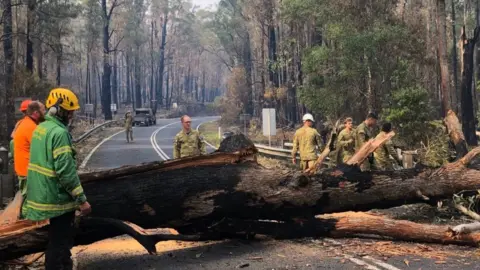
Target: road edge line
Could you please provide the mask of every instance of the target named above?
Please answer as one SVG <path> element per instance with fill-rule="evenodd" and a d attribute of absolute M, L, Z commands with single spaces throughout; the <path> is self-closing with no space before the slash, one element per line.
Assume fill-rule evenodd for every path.
<path fill-rule="evenodd" d="M 91 158 L 95 152 L 99 147 L 109 140 L 123 132 L 125 132 L 125 130 L 122 130 L 104 139 L 92 149 L 89 153 L 83 160 L 80 166 L 79 165 L 79 169 L 84 169 Z"/>
<path fill-rule="evenodd" d="M 177 122 L 173 122 L 166 125 L 160 127 L 151 134 L 150 140 L 152 147 L 157 153 L 164 161 L 169 160 L 170 158 L 161 148 L 158 144 L 156 138 L 158 132 L 172 125 L 177 124 L 179 123 Z"/>
<path fill-rule="evenodd" d="M 199 129 L 202 124 L 209 123 L 216 121 L 217 120 L 213 120 L 211 121 L 203 122 L 198 125 L 196 129 L 198 132 L 199 130 Z M 218 148 L 208 142 L 209 141 L 204 140 L 207 145 L 208 145 L 215 150 L 218 150 Z"/>
<path fill-rule="evenodd" d="M 380 260 L 374 258 L 370 256 L 364 256 L 362 259 L 371 261 L 372 262 L 386 269 L 391 270 L 401 270 L 401 269 L 394 266 L 390 264 L 384 262 Z"/>

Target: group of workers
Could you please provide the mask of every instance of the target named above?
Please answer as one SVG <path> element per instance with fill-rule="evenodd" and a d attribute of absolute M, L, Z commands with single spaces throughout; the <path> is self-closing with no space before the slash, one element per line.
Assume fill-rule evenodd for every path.
<path fill-rule="evenodd" d="M 39 101 L 27 100 L 23 101 L 20 108 L 24 116 L 16 125 L 12 135 L 11 143 L 15 172 L 18 178 L 19 188 L 23 200 L 21 214 L 21 218 L 36 222 L 49 220 L 49 241 L 45 255 L 45 266 L 46 270 L 72 269 L 73 265 L 70 251 L 73 246 L 75 215 L 88 215 L 91 211 L 91 207 L 88 202 L 78 175 L 74 149 L 68 127 L 73 119 L 75 111 L 80 109 L 78 98 L 71 90 L 63 88 L 57 88 L 50 91 L 45 105 Z"/>
<path fill-rule="evenodd" d="M 336 141 L 336 150 L 333 157 L 337 165 L 346 164 L 350 158 L 352 158 L 356 151 L 360 150 L 369 139 L 380 138 L 384 138 L 388 133 L 392 132 L 392 124 L 388 122 L 384 123 L 381 128 L 381 131 L 377 136 L 375 131 L 377 124 L 377 115 L 373 113 L 369 113 L 366 119 L 354 129 L 353 124 L 353 120 L 350 116 L 344 120 L 344 127 L 340 132 Z M 292 153 L 292 161 L 295 165 L 297 161 L 297 152 L 299 152 L 300 158 L 300 166 L 302 170 L 313 169 L 318 158 L 317 149 L 322 150 L 323 146 L 322 140 L 320 134 L 313 127 L 315 121 L 311 114 L 305 114 L 303 117 L 303 126 L 295 132 Z M 377 148 L 371 156 L 360 164 L 361 171 L 380 170 L 393 170 L 395 161 L 402 167 L 402 162 L 394 148 L 392 142 L 389 138 L 383 145 Z"/>
<path fill-rule="evenodd" d="M 73 246 L 75 215 L 88 215 L 91 210 L 78 175 L 74 148 L 68 128 L 76 111 L 80 108 L 78 98 L 70 89 L 57 88 L 50 91 L 45 105 L 39 101 L 25 100 L 20 109 L 25 116 L 16 125 L 12 135 L 11 147 L 14 160 L 14 167 L 23 201 L 21 214 L 22 218 L 36 222 L 49 220 L 49 241 L 45 257 L 46 270 L 73 269 L 70 250 Z M 345 163 L 370 139 L 375 137 L 374 131 L 377 121 L 377 116 L 371 112 L 364 121 L 354 130 L 352 118 L 345 118 L 344 128 L 340 133 L 336 142 L 337 152 L 337 163 Z M 310 113 L 303 117 L 304 126 L 295 132 L 291 161 L 296 164 L 296 153 L 300 151 L 301 168 L 305 170 L 312 167 L 317 159 L 316 148 L 322 149 L 322 140 L 319 133 L 313 128 L 314 118 Z M 175 137 L 173 145 L 173 159 L 206 154 L 206 147 L 204 139 L 198 131 L 191 128 L 192 119 L 185 114 L 181 119 L 182 129 Z M 384 145 L 375 151 L 373 164 L 376 169 L 388 170 L 393 168 L 390 156 L 400 163 L 401 161 L 393 148 L 392 142 L 388 140 Z M 125 126 L 127 142 L 133 142 L 132 117 L 129 111 L 125 117 Z M 392 131 L 392 124 L 384 123 L 379 137 Z M 360 166 L 363 171 L 371 170 L 371 160 L 367 160 Z"/>

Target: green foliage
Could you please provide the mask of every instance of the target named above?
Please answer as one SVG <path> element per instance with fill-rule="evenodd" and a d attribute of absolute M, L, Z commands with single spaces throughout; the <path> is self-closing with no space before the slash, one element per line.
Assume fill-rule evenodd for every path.
<path fill-rule="evenodd" d="M 390 106 L 385 109 L 382 114 L 384 118 L 398 128 L 402 137 L 404 137 L 408 144 L 415 143 L 420 141 L 425 138 L 424 134 L 431 116 L 432 107 L 428 97 L 428 93 L 425 89 L 418 87 L 410 87 L 395 91 L 392 96 Z"/>
<path fill-rule="evenodd" d="M 442 121 L 431 121 L 433 108 L 430 101 L 428 93 L 426 90 L 420 87 L 408 87 L 394 92 L 391 98 L 390 106 L 383 110 L 383 119 L 393 124 L 398 135 L 393 139 L 403 146 L 404 150 L 409 148 L 414 149 L 419 149 L 419 157 L 421 162 L 428 166 L 437 167 L 443 165 L 447 160 L 449 156 L 449 152 L 448 143 L 449 139 Z"/>
<path fill-rule="evenodd" d="M 380 110 L 382 105 L 386 104 L 393 90 L 412 87 L 418 82 L 419 78 L 414 68 L 420 63 L 424 63 L 424 39 L 414 33 L 415 29 L 410 27 L 396 17 L 392 12 L 395 8 L 391 5 L 391 1 L 381 0 L 372 2 L 369 13 L 361 13 L 366 8 L 353 3 L 344 3 L 340 1 L 316 1 L 284 0 L 282 4 L 284 19 L 289 23 L 293 23 L 301 18 L 310 18 L 317 22 L 318 32 L 322 34 L 323 43 L 303 50 L 302 65 L 306 80 L 299 94 L 300 101 L 304 103 L 314 112 L 333 117 L 338 117 L 356 115 L 363 115 L 366 111 L 368 96 L 367 89 L 371 88 L 372 97 L 370 101 L 375 103 L 375 109 Z M 385 16 L 376 16 L 381 13 Z"/>

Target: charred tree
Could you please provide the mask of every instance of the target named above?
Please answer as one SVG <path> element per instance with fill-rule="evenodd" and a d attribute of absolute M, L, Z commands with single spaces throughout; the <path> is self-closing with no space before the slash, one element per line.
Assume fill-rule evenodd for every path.
<path fill-rule="evenodd" d="M 118 5 L 119 5 L 118 0 L 113 0 L 109 9 L 107 6 L 107 0 L 101 0 L 101 4 L 103 24 L 102 32 L 103 34 L 102 38 L 103 48 L 103 66 L 101 100 L 103 112 L 104 112 L 105 120 L 112 120 L 112 112 L 110 109 L 110 105 L 112 101 L 111 84 L 111 77 L 112 69 L 110 61 L 110 40 L 113 33 L 110 32 L 110 25 L 112 17 L 113 12 Z"/>
<path fill-rule="evenodd" d="M 28 0 L 27 5 L 27 19 L 26 40 L 26 68 L 28 72 L 33 73 L 34 62 L 33 59 L 33 52 L 34 54 L 32 36 L 33 29 L 35 22 L 35 14 L 36 0 Z"/>
<path fill-rule="evenodd" d="M 1 92 L 0 101 L 1 106 L 6 109 L 2 110 L 2 114 L 5 120 L 5 126 L 1 126 L 0 137 L 1 138 L 0 142 L 5 146 L 7 146 L 10 139 L 10 134 L 14 127 L 15 116 L 14 115 L 13 89 L 14 83 L 14 65 L 13 42 L 13 32 L 12 9 L 12 4 L 11 0 L 2 0 L 3 20 L 3 48 L 5 60 L 4 63 L 4 68 L 5 76 L 3 81 L 4 83 L 4 88 Z"/>
<path fill-rule="evenodd" d="M 161 107 L 163 104 L 163 84 L 165 68 L 165 52 L 167 37 L 167 26 L 168 22 L 169 10 L 168 5 L 166 6 L 164 10 L 164 15 L 162 27 L 161 40 L 159 66 L 159 76 L 158 83 L 156 89 L 156 94 L 157 104 Z M 167 77 L 167 81 L 166 85 L 167 89 L 168 89 L 168 75 Z M 168 98 L 168 90 L 166 92 L 167 100 Z"/>
<path fill-rule="evenodd" d="M 462 42 L 464 50 L 463 59 L 464 66 L 463 70 L 462 79 L 462 92 L 461 96 L 462 120 L 462 126 L 466 141 L 470 145 L 474 146 L 478 145 L 478 140 L 476 134 L 476 122 L 474 106 L 473 102 L 472 89 L 474 73 L 474 54 L 475 46 L 478 41 L 479 36 L 480 32 L 480 27 L 476 27 L 475 30 L 473 39 L 466 39 L 466 34 L 462 35 Z"/>
<path fill-rule="evenodd" d="M 129 51 L 127 51 L 125 55 L 126 61 L 126 76 L 125 74 L 126 80 L 126 100 L 127 104 L 132 104 L 131 86 L 130 77 L 131 79 L 130 75 L 131 71 L 130 70 L 131 60 Z"/>
<path fill-rule="evenodd" d="M 209 233 L 213 225 L 227 219 L 239 220 L 233 225 L 260 220 L 275 220 L 292 225 L 297 218 L 310 219 L 317 214 L 347 211 L 357 211 L 391 207 L 407 203 L 426 202 L 435 203 L 437 199 L 447 198 L 462 190 L 475 190 L 480 188 L 480 162 L 476 157 L 480 152 L 480 148 L 475 149 L 457 162 L 446 165 L 439 169 L 422 167 L 392 172 L 362 172 L 354 165 L 325 170 L 318 174 L 308 175 L 296 171 L 267 169 L 256 163 L 256 150 L 252 143 L 241 134 L 225 139 L 217 152 L 209 155 L 164 162 L 156 162 L 104 171 L 82 174 L 80 178 L 93 209 L 91 218 L 129 221 L 145 228 L 172 227 L 184 234 Z M 43 251 L 47 242 L 44 226 L 48 223 L 31 223 L 27 221 L 0 226 L 0 260 L 10 259 L 29 253 Z M 76 244 L 84 244 L 126 233 L 117 227 L 92 225 L 86 220 L 79 226 Z M 357 228 L 347 219 L 338 216 L 320 224 L 312 223 L 316 230 L 322 227 L 328 229 L 327 233 L 333 233 L 344 228 L 343 233 L 365 233 L 371 224 L 381 224 L 381 220 L 364 220 Z M 402 233 L 384 224 L 384 227 L 370 228 L 370 232 L 386 235 L 396 234 L 401 239 Z M 426 228 L 435 235 L 430 238 L 435 242 L 440 242 L 439 230 Z M 426 242 L 430 237 L 418 233 L 414 237 Z M 295 236 L 302 235 L 290 230 L 286 230 Z"/>

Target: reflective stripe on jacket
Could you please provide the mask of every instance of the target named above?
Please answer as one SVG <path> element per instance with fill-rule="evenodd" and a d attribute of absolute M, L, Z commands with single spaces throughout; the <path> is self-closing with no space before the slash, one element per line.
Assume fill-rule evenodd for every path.
<path fill-rule="evenodd" d="M 28 166 L 27 187 L 27 195 L 23 210 L 23 214 L 26 219 L 37 221 L 53 218 L 76 209 L 78 205 L 86 201 L 85 195 L 77 173 L 71 136 L 68 132 L 66 127 L 55 117 L 46 116 L 46 121 L 38 125 L 32 136 L 30 162 Z"/>

